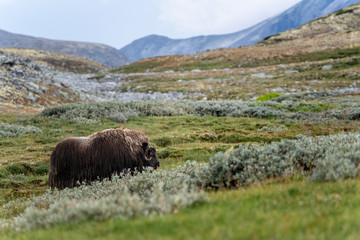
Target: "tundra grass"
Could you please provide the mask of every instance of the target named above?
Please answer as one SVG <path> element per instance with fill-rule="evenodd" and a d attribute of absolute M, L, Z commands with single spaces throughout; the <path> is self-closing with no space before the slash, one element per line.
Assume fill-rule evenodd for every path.
<path fill-rule="evenodd" d="M 101 239 L 317 239 L 358 239 L 360 232 L 360 224 L 358 220 L 360 216 L 360 179 L 353 179 L 340 182 L 322 183 L 312 183 L 296 178 L 290 179 L 269 181 L 262 184 L 234 191 L 215 192 L 211 193 L 209 202 L 181 210 L 175 214 L 125 220 L 111 220 L 100 222 L 94 222 L 90 221 L 76 225 L 67 224 L 51 228 L 19 233 L 7 232 L 2 233 L 3 239 Z"/>
<path fill-rule="evenodd" d="M 355 121 L 330 121 L 319 124 L 310 124 L 289 122 L 273 119 L 234 118 L 206 116 L 143 117 L 131 118 L 126 123 L 117 123 L 108 119 L 99 119 L 97 124 L 77 124 L 70 120 L 25 116 L 0 115 L 0 121 L 12 124 L 29 125 L 36 126 L 42 130 L 44 134 L 27 133 L 20 137 L 0 138 L 0 205 L 15 199 L 43 193 L 47 187 L 47 175 L 50 155 L 57 143 L 66 137 L 75 136 L 86 136 L 101 130 L 111 128 L 127 128 L 141 130 L 149 137 L 152 144 L 156 147 L 161 165 L 160 170 L 181 165 L 188 160 L 201 162 L 205 162 L 217 152 L 227 150 L 240 144 L 265 144 L 285 138 L 296 138 L 299 134 L 315 136 L 332 134 L 344 131 L 356 131 L 360 125 Z M 208 205 L 200 206 L 187 210 L 180 214 L 185 214 L 181 222 L 176 222 L 176 217 L 167 216 L 163 219 L 171 218 L 171 228 L 189 224 L 186 215 L 190 210 L 190 215 L 203 213 L 205 218 L 206 212 L 213 207 L 218 207 L 219 214 L 225 214 L 222 221 L 228 221 L 225 216 L 227 210 L 221 210 L 232 202 L 232 198 L 242 198 L 243 190 L 233 194 L 229 193 L 212 194 L 213 202 Z M 163 218 L 153 218 L 149 219 L 133 220 L 129 222 L 109 222 L 119 231 L 131 223 L 141 226 L 150 224 L 153 221 L 158 221 L 162 224 Z M 70 226 L 63 226 L 54 231 L 65 231 L 74 232 L 75 235 L 82 234 Z M 96 235 L 92 230 L 95 223 L 88 223 L 83 225 L 90 235 Z M 0 206 L 0 218 L 9 218 L 13 216 L 7 216 Z M 160 233 L 164 232 L 166 239 L 167 229 L 158 229 Z M 16 237 L 23 236 L 25 240 L 31 235 L 16 235 Z M 225 199 L 219 198 L 224 194 L 229 197 Z M 189 228 L 187 234 L 191 234 L 192 228 Z M 180 234 L 177 238 L 186 237 Z M 108 229 L 98 231 L 113 231 Z M 41 238 L 40 234 L 35 238 Z M 42 231 L 34 233 L 28 234 L 37 234 Z M 300 182 L 295 184 L 305 184 Z M 59 238 L 54 235 L 54 239 Z M 153 234 L 149 232 L 144 234 Z"/>
<path fill-rule="evenodd" d="M 285 70 L 275 66 L 269 66 L 263 69 L 257 70 L 273 77 L 271 78 L 263 78 L 255 77 L 250 74 L 246 74 L 239 71 L 235 73 L 228 73 L 232 76 L 217 76 L 218 72 L 208 71 L 202 71 L 198 76 L 186 77 L 182 76 L 178 73 L 169 74 L 155 73 L 151 75 L 137 76 L 128 76 L 126 81 L 121 87 L 120 91 L 146 92 L 160 92 L 165 93 L 169 92 L 200 93 L 202 98 L 213 99 L 248 99 L 274 93 L 278 91 L 283 94 L 293 92 L 322 91 L 338 91 L 343 88 L 350 88 L 357 85 L 359 60 L 356 58 L 353 59 L 330 61 L 308 64 L 300 63 L 296 66 L 290 68 L 299 72 L 291 74 L 285 74 Z M 333 66 L 333 70 L 322 70 L 322 67 L 329 64 Z M 253 72 L 256 70 L 250 68 L 245 70 Z"/>
<path fill-rule="evenodd" d="M 198 69 L 205 70 L 212 69 L 235 68 L 239 68 L 239 61 L 238 57 L 226 58 L 216 55 L 210 59 L 203 58 L 194 60 L 192 59 L 188 59 L 184 56 L 161 57 L 142 60 L 110 70 L 111 73 L 143 73 L 148 71 L 153 72 L 158 72 L 170 70 L 179 71 L 184 71 Z M 326 51 L 322 51 L 292 55 L 284 56 L 280 58 L 266 59 L 266 61 L 257 59 L 257 58 L 248 59 L 246 63 L 242 63 L 242 67 L 254 67 L 294 63 L 309 61 L 317 61 L 350 57 L 359 56 L 360 54 L 360 48 L 358 47 L 344 49 L 340 48 Z M 184 59 L 183 63 L 178 63 Z"/>
<path fill-rule="evenodd" d="M 274 119 L 229 118 L 208 116 L 148 117 L 131 118 L 125 123 L 117 123 L 107 119 L 100 119 L 98 124 L 77 124 L 69 120 L 50 118 L 45 118 L 30 116 L 21 118 L 8 115 L 0 115 L 0 121 L 13 124 L 32 125 L 41 129 L 43 134 L 28 133 L 20 137 L 4 138 L 0 139 L 0 175 L 1 201 L 8 201 L 22 195 L 26 196 L 41 189 L 45 189 L 47 185 L 47 171 L 49 164 L 49 159 L 52 151 L 58 142 L 67 137 L 74 136 L 87 136 L 97 131 L 110 128 L 127 128 L 141 130 L 149 137 L 152 144 L 156 147 L 161 165 L 160 169 L 171 168 L 183 164 L 188 160 L 202 162 L 208 161 L 211 156 L 220 151 L 225 151 L 240 144 L 264 144 L 279 140 L 283 138 L 294 139 L 300 134 L 313 136 L 333 134 L 338 132 L 355 130 L 359 128 L 357 122 L 335 122 L 331 121 L 319 124 L 306 124 L 286 122 Z"/>

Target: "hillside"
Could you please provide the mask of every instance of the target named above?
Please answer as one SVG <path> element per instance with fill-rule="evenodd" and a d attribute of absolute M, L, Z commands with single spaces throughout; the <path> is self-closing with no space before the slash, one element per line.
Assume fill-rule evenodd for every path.
<path fill-rule="evenodd" d="M 271 37 L 252 46 L 229 49 L 213 50 L 190 55 L 184 55 L 157 57 L 145 59 L 122 67 L 110 70 L 111 74 L 124 74 L 124 81 L 121 86 L 121 92 L 156 93 L 180 92 L 188 98 L 203 99 L 241 99 L 245 100 L 256 99 L 260 96 L 273 93 L 282 94 L 288 94 L 310 92 L 354 93 L 359 92 L 358 83 L 354 82 L 359 74 L 360 52 L 360 30 L 358 26 L 359 12 L 360 3 L 359 3 L 308 23 L 296 29 Z M 279 38 L 283 40 L 275 40 Z"/>
<path fill-rule="evenodd" d="M 270 44 L 299 39 L 308 39 L 325 37 L 326 38 L 330 38 L 330 36 L 334 36 L 348 33 L 349 35 L 358 33 L 360 28 L 360 4 L 356 4 L 337 11 L 325 17 L 317 19 L 301 26 L 297 28 L 276 34 L 268 37 L 258 44 Z M 342 47 L 341 45 L 338 47 Z"/>
<path fill-rule="evenodd" d="M 78 91 L 73 89 L 66 85 L 56 81 L 45 73 L 50 70 L 48 70 L 46 65 L 39 65 L 27 58 L 23 58 L 16 56 L 10 56 L 0 51 L 0 110 L 2 113 L 7 112 L 35 112 L 44 107 L 44 106 L 55 105 L 77 101 L 84 99 L 85 101 L 85 96 Z"/>
<path fill-rule="evenodd" d="M 157 56 L 184 54 L 189 54 L 203 51 L 211 49 L 221 48 L 238 47 L 244 45 L 250 45 L 268 36 L 297 27 L 309 21 L 350 5 L 358 2 L 358 0 L 304 0 L 279 15 L 265 20 L 247 29 L 237 32 L 229 34 L 219 35 L 199 36 L 186 39 L 172 39 L 164 36 L 152 35 L 136 40 L 130 44 L 121 49 L 129 58 L 132 62 L 145 58 Z"/>
<path fill-rule="evenodd" d="M 95 43 L 79 42 L 71 41 L 49 40 L 49 39 L 33 37 L 19 34 L 16 34 L 0 30 L 0 47 L 6 47 L 27 48 L 45 50 L 76 55 L 86 57 L 92 59 L 105 65 L 111 67 L 120 66 L 125 64 L 129 61 L 125 54 L 120 50 L 114 48 L 103 44 Z"/>
<path fill-rule="evenodd" d="M 41 50 L 35 49 L 13 48 L 0 48 L 0 51 L 9 55 L 17 56 L 23 58 L 28 58 L 36 63 L 41 64 L 45 64 L 52 67 L 57 70 L 61 71 L 77 73 L 96 73 L 108 69 L 107 67 L 91 59 L 74 55 L 55 52 Z"/>

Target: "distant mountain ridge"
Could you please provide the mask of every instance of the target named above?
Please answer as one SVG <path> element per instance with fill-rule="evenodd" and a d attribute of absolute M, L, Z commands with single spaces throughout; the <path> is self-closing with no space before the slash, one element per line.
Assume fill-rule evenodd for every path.
<path fill-rule="evenodd" d="M 127 73 L 145 73 L 149 72 L 158 73 L 163 73 L 172 72 L 176 73 L 195 70 L 201 72 L 209 70 L 224 71 L 227 69 L 231 71 L 243 71 L 243 69 L 255 68 L 262 65 L 271 65 L 275 67 L 277 64 L 303 62 L 310 60 L 315 61 L 327 59 L 348 58 L 346 61 L 355 66 L 358 62 L 358 57 L 360 53 L 360 2 L 352 5 L 311 21 L 296 28 L 270 36 L 260 41 L 253 45 L 234 48 L 215 49 L 210 51 L 199 52 L 195 54 L 175 55 L 162 56 L 143 59 L 133 63 L 112 70 L 112 72 Z"/>
<path fill-rule="evenodd" d="M 83 42 L 69 41 L 53 40 L 42 38 L 33 37 L 24 35 L 11 33 L 6 31 L 0 30 L 0 47 L 8 47 L 29 48 L 64 53 L 71 54 L 86 57 L 94 60 L 107 66 L 112 67 L 120 66 L 125 64 L 129 62 L 129 60 L 125 54 L 120 50 L 103 44 Z"/>
<path fill-rule="evenodd" d="M 229 34 L 219 35 L 199 36 L 186 39 L 171 39 L 164 36 L 152 35 L 136 40 L 130 44 L 121 49 L 129 58 L 132 62 L 144 58 L 158 56 L 184 54 L 189 54 L 206 50 L 220 48 L 238 47 L 244 45 L 249 45 L 257 42 L 268 36 L 294 28 L 298 27 L 307 22 L 335 11 L 355 3 L 359 2 L 359 0 L 304 0 L 291 8 L 276 16 L 263 21 L 247 29 L 237 32 Z"/>

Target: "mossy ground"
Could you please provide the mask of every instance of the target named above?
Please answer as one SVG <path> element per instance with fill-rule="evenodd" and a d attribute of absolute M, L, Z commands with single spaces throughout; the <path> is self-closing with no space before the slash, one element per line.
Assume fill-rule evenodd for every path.
<path fill-rule="evenodd" d="M 60 239 L 71 236 L 75 239 L 91 238 L 96 239 L 119 239 L 123 238 L 138 239 L 152 238 L 161 239 L 216 239 L 225 237 L 230 239 L 249 238 L 256 239 L 281 238 L 285 236 L 292 238 L 325 239 L 335 233 L 339 236 L 352 236 L 356 231 L 357 217 L 350 213 L 360 207 L 358 200 L 359 184 L 358 180 L 350 180 L 343 183 L 308 183 L 301 179 L 288 179 L 283 181 L 273 180 L 261 185 L 235 191 L 217 192 L 210 193 L 211 202 L 180 211 L 174 215 L 170 215 L 135 219 L 124 221 L 87 222 L 76 226 L 64 225 L 48 229 L 17 234 L 10 232 L 4 232 L 4 238 L 13 239 L 48 239 L 50 232 L 52 239 Z M 101 124 L 77 124 L 69 120 L 31 116 L 0 115 L 0 122 L 36 126 L 43 130 L 43 134 L 27 133 L 21 137 L 0 139 L 0 194 L 1 204 L 19 198 L 43 193 L 47 187 L 47 173 L 49 157 L 57 142 L 68 136 L 86 136 L 94 132 L 109 128 L 126 128 L 142 130 L 156 147 L 161 164 L 160 170 L 181 165 L 187 160 L 205 162 L 217 152 L 226 150 L 241 144 L 265 144 L 285 138 L 295 138 L 300 134 L 316 136 L 332 134 L 345 131 L 356 131 L 360 125 L 355 121 L 331 121 L 317 124 L 288 122 L 277 119 L 236 118 L 205 116 L 144 117 L 131 118 L 125 123 L 117 123 L 107 119 L 100 119 Z M 0 218 L 9 218 L 8 212 L 0 208 Z M 342 221 L 346 221 L 344 228 L 340 227 Z M 21 212 L 22 208 L 11 213 Z"/>

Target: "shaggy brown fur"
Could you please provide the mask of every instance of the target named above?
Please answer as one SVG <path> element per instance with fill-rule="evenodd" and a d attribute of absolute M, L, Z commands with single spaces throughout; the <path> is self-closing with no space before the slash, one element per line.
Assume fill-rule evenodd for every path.
<path fill-rule="evenodd" d="M 50 160 L 49 183 L 50 187 L 56 187 L 60 189 L 67 187 L 73 187 L 77 185 L 77 181 L 81 182 L 85 181 L 87 182 L 111 177 L 114 174 L 118 174 L 127 169 L 142 171 L 144 167 L 149 166 L 156 168 L 160 165 L 157 158 L 155 148 L 151 147 L 148 139 L 142 132 L 126 129 L 109 129 L 95 133 L 87 137 L 75 137 L 67 138 L 57 144 L 51 156 Z"/>

